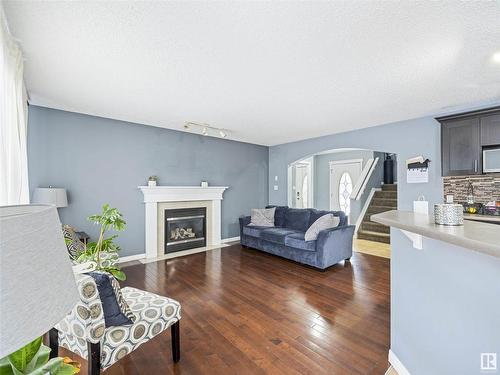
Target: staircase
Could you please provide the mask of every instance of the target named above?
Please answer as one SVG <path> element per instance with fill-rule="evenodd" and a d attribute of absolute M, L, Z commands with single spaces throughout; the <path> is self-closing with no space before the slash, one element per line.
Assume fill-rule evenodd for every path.
<path fill-rule="evenodd" d="M 382 191 L 376 191 L 370 203 L 357 233 L 357 237 L 356 238 L 390 244 L 390 227 L 377 223 L 370 220 L 370 216 L 373 214 L 384 212 L 397 209 L 397 185 L 393 184 L 382 184 Z"/>

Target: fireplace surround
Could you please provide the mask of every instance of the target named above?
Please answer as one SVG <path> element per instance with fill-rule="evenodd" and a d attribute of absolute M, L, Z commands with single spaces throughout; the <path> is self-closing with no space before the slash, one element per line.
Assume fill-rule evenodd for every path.
<path fill-rule="evenodd" d="M 194 186 L 138 186 L 143 194 L 145 206 L 145 248 L 146 258 L 150 259 L 184 255 L 186 252 L 195 251 L 195 249 L 165 253 L 165 210 L 196 208 L 206 208 L 205 242 L 205 246 L 199 246 L 199 251 L 221 245 L 221 202 L 223 198 L 223 194 L 227 187 L 215 186 L 206 187 Z"/>

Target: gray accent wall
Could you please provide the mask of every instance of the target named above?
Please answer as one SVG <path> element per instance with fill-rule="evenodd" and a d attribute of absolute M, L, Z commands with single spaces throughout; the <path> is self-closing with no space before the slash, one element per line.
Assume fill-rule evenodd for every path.
<path fill-rule="evenodd" d="M 314 207 L 318 209 L 326 210 L 330 209 L 330 169 L 329 162 L 336 161 L 358 159 L 362 159 L 364 169 L 367 160 L 374 157 L 374 152 L 366 150 L 352 150 L 354 151 L 338 152 L 316 155 L 314 158 L 314 167 L 315 171 L 314 176 L 314 197 L 315 202 Z M 361 199 L 357 201 L 351 199 L 351 211 L 349 215 L 349 222 L 354 225 L 358 218 L 362 208 L 369 194 L 370 188 L 367 187 Z M 373 183 L 378 182 L 379 188 L 383 178 L 379 179 L 380 164 L 378 164 L 376 169 L 369 180 Z"/>
<path fill-rule="evenodd" d="M 441 242 L 424 238 L 422 250 L 414 249 L 409 240 L 398 229 L 391 229 L 391 349 L 412 375 L 441 375 L 446 374 L 463 375 L 480 374 L 480 354 L 484 352 L 497 352 L 500 356 L 500 259 Z M 270 147 L 269 152 L 269 176 L 278 176 L 279 186 L 277 191 L 273 190 L 274 181 L 270 181 L 269 190 L 270 203 L 279 205 L 287 203 L 287 166 L 292 162 L 322 151 L 338 148 L 358 148 L 396 153 L 398 157 L 398 208 L 404 210 L 412 210 L 413 201 L 423 194 L 431 205 L 443 201 L 443 182 L 440 172 L 440 126 L 433 118 L 427 117 Z M 431 160 L 428 183 L 406 184 L 405 159 L 421 155 Z M 491 226 L 491 230 L 498 231 L 500 236 L 500 226 Z"/>
<path fill-rule="evenodd" d="M 30 188 L 51 186 L 67 188 L 69 207 L 59 209 L 62 222 L 74 226 L 95 238 L 98 229 L 86 220 L 89 215 L 99 212 L 103 203 L 108 203 L 120 209 L 127 222 L 127 229 L 119 234 L 117 241 L 122 248 L 121 256 L 125 256 L 143 253 L 145 232 L 143 195 L 137 187 L 146 184 L 149 175 L 159 175 L 159 185 L 199 185 L 201 180 L 207 180 L 211 186 L 229 186 L 222 202 L 222 239 L 239 236 L 238 216 L 250 213 L 251 208 L 264 207 L 268 201 L 268 147 L 255 145 L 103 118 L 39 107 L 29 106 L 28 149 Z"/>
<path fill-rule="evenodd" d="M 323 210 L 330 210 L 330 162 L 335 161 L 358 159 L 363 159 L 363 169 L 368 159 L 373 158 L 373 151 L 359 150 L 357 151 L 335 152 L 326 154 L 316 155 L 314 158 L 314 203 L 315 208 Z"/>

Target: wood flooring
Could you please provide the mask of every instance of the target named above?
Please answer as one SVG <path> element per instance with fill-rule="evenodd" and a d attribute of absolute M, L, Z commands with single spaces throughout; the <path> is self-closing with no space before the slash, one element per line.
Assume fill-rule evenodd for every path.
<path fill-rule="evenodd" d="M 244 249 L 238 244 L 225 248 L 168 260 L 124 267 L 128 281 L 121 283 L 177 299 L 182 304 L 181 335 L 181 360 L 175 365 L 171 358 L 170 330 L 166 331 L 127 356 L 107 370 L 105 374 L 218 374 L 274 374 L 281 375 L 304 374 L 384 374 L 388 367 L 390 303 L 390 264 L 388 259 L 355 252 L 350 262 L 337 264 L 324 272 L 253 249 Z M 86 373 L 85 363 L 82 363 L 82 374 Z"/>
<path fill-rule="evenodd" d="M 391 245 L 379 242 L 372 241 L 368 240 L 358 239 L 355 238 L 353 241 L 353 251 L 357 252 L 386 258 L 390 259 L 391 249 Z"/>

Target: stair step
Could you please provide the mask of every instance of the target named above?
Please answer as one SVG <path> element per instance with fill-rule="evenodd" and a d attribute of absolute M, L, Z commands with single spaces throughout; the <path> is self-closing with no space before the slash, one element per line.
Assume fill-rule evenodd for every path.
<path fill-rule="evenodd" d="M 398 200 L 397 199 L 397 191 L 376 191 L 373 198 L 394 199 Z"/>
<path fill-rule="evenodd" d="M 371 205 L 378 206 L 387 206 L 395 208 L 397 208 L 397 199 L 393 198 L 386 198 L 376 197 L 378 198 L 373 198 L 371 202 Z"/>
<path fill-rule="evenodd" d="M 380 233 L 372 231 L 358 230 L 357 234 L 357 238 L 359 239 L 363 239 L 378 242 L 390 244 L 390 234 L 382 233 Z"/>
<path fill-rule="evenodd" d="M 369 231 L 389 234 L 390 232 L 390 227 L 382 224 L 370 221 L 362 221 L 360 229 L 364 231 Z"/>
<path fill-rule="evenodd" d="M 388 206 L 369 205 L 369 206 L 366 213 L 369 214 L 381 213 L 384 212 L 389 211 L 394 209 L 394 207 Z"/>
<path fill-rule="evenodd" d="M 381 186 L 383 191 L 397 191 L 397 185 L 395 184 L 384 184 Z"/>

